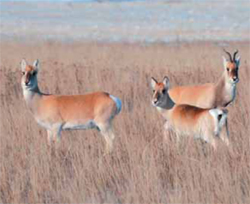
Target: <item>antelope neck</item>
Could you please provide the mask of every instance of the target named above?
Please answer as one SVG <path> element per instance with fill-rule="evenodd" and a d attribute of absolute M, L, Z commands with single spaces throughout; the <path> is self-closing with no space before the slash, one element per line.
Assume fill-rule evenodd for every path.
<path fill-rule="evenodd" d="M 165 97 L 164 103 L 161 104 L 163 105 L 157 106 L 160 108 L 166 110 L 170 110 L 176 105 L 172 99 L 170 97 L 168 93 L 167 97 Z"/>

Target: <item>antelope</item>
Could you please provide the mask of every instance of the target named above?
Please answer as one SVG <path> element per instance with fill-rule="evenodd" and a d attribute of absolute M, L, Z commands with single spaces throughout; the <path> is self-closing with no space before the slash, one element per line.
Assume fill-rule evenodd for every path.
<path fill-rule="evenodd" d="M 212 145 L 215 150 L 217 146 L 217 138 L 221 138 L 228 146 L 229 144 L 228 136 L 227 119 L 227 115 L 228 111 L 224 108 L 205 109 L 189 105 L 180 104 L 176 104 L 171 98 L 168 92 L 169 86 L 169 79 L 165 76 L 162 82 L 158 83 L 157 80 L 152 77 L 151 80 L 151 86 L 153 90 L 152 103 L 166 120 L 167 121 L 164 126 L 165 129 L 168 130 L 172 129 L 176 134 L 178 142 L 179 140 L 179 135 L 185 135 L 192 136 L 197 139 L 201 139 L 206 142 Z M 226 134 L 220 134 L 223 127 L 225 131 Z"/>
<path fill-rule="evenodd" d="M 231 103 L 235 99 L 236 93 L 236 84 L 239 82 L 238 71 L 240 63 L 240 57 L 236 57 L 238 50 L 233 53 L 233 58 L 230 53 L 225 50 L 224 51 L 228 55 L 229 59 L 228 61 L 223 55 L 224 72 L 223 74 L 216 83 L 209 83 L 201 85 L 189 86 L 181 86 L 175 87 L 169 90 L 169 94 L 173 101 L 178 104 L 187 104 L 195 106 L 202 108 L 208 108 L 225 107 Z"/>
<path fill-rule="evenodd" d="M 42 93 L 38 86 L 37 76 L 39 69 L 39 61 L 35 59 L 33 66 L 29 65 L 24 58 L 21 62 L 21 67 L 22 75 L 21 84 L 23 92 L 23 95 L 27 105 L 38 124 L 47 130 L 48 142 L 50 144 L 59 142 L 61 138 L 61 130 L 84 129 L 97 129 L 103 136 L 106 142 L 106 153 L 112 152 L 113 142 L 115 136 L 112 129 L 112 122 L 115 116 L 118 115 L 121 110 L 122 106 L 121 100 L 114 96 L 104 92 L 96 92 L 83 95 L 51 95 Z"/>

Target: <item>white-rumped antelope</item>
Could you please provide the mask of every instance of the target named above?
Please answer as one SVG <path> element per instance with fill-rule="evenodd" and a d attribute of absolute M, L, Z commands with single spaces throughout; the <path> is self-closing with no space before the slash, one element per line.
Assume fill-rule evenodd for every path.
<path fill-rule="evenodd" d="M 155 78 L 151 78 L 151 86 L 153 90 L 152 104 L 153 104 L 166 120 L 166 124 L 163 126 L 167 129 L 172 129 L 176 133 L 177 137 L 177 141 L 179 141 L 179 136 L 182 135 L 192 136 L 197 139 L 199 138 L 211 144 L 215 149 L 217 145 L 217 141 L 220 137 L 228 146 L 229 142 L 228 138 L 227 117 L 227 110 L 224 108 L 204 109 L 189 105 L 183 105 L 176 104 L 171 98 L 168 93 L 169 85 L 169 79 L 166 77 L 164 77 L 163 82 L 158 83 Z M 222 130 L 224 134 L 220 134 Z"/>
<path fill-rule="evenodd" d="M 208 108 L 225 107 L 229 104 L 235 99 L 236 93 L 236 85 L 239 80 L 238 73 L 240 62 L 240 57 L 236 57 L 238 50 L 233 53 L 233 58 L 230 53 L 224 50 L 230 59 L 228 61 L 223 55 L 224 70 L 223 74 L 216 83 L 209 83 L 201 85 L 187 86 L 180 86 L 169 89 L 169 94 L 173 101 L 178 104 L 187 104 L 203 108 Z"/>
<path fill-rule="evenodd" d="M 95 128 L 99 130 L 104 137 L 106 142 L 106 151 L 107 153 L 111 151 L 113 146 L 113 141 L 115 136 L 112 129 L 112 121 L 117 114 L 121 111 L 122 104 L 120 99 L 104 92 L 98 92 L 81 95 L 51 95 L 42 93 L 38 86 L 37 76 L 39 69 L 39 62 L 37 59 L 32 66 L 30 65 L 23 59 L 21 62 L 22 78 L 21 82 L 24 98 L 35 119 L 40 126 L 46 128 L 48 136 L 48 142 L 59 141 L 61 136 L 61 131 L 69 129 L 88 129 Z"/>

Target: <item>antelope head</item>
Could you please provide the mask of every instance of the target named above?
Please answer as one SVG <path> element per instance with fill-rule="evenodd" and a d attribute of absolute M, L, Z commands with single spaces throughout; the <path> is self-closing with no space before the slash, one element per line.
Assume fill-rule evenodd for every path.
<path fill-rule="evenodd" d="M 169 98 L 168 93 L 169 85 L 169 81 L 168 77 L 165 76 L 163 80 L 163 81 L 158 83 L 157 80 L 152 77 L 151 80 L 151 86 L 153 90 L 152 102 L 153 106 L 164 107 L 165 107 L 168 99 Z"/>
<path fill-rule="evenodd" d="M 22 86 L 24 90 L 35 90 L 33 89 L 37 88 L 37 75 L 39 68 L 39 61 L 37 60 L 34 61 L 33 66 L 27 64 L 26 60 L 23 59 L 21 62 L 22 79 L 21 82 Z"/>
<path fill-rule="evenodd" d="M 226 77 L 229 82 L 233 84 L 237 83 L 239 81 L 238 72 L 239 67 L 240 63 L 240 57 L 239 55 L 236 59 L 236 56 L 238 52 L 238 50 L 235 51 L 233 55 L 233 58 L 232 56 L 229 52 L 224 49 L 224 52 L 228 55 L 228 59 L 227 60 L 224 56 L 223 59 L 223 61 L 226 74 Z"/>

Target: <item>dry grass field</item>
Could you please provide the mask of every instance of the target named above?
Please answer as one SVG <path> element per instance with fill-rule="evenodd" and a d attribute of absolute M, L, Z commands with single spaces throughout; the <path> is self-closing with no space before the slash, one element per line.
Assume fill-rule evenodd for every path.
<path fill-rule="evenodd" d="M 1 42 L 0 79 L 0 108 L 1 112 L 0 135 L 0 203 L 250 203 L 250 102 L 250 53 L 249 42 L 211 43 L 213 42 L 170 44 L 149 44 L 145 45 L 133 44 L 83 43 L 66 43 L 50 42 L 33 44 L 29 43 L 21 43 Z M 240 81 L 237 86 L 237 98 L 229 107 L 230 148 L 220 144 L 218 150 L 214 151 L 209 145 L 192 138 L 183 138 L 178 147 L 172 135 L 167 144 L 163 138 L 164 134 L 163 129 L 164 120 L 151 104 L 150 76 L 161 80 L 165 74 L 170 78 L 171 86 L 189 84 L 195 84 L 216 81 L 223 72 L 222 51 L 223 46 L 231 52 L 238 48 L 241 56 Z M 121 98 L 123 105 L 122 111 L 114 121 L 114 127 L 116 135 L 113 153 L 103 157 L 105 143 L 101 136 L 96 130 L 76 131 L 62 131 L 62 141 L 58 149 L 48 148 L 46 131 L 36 123 L 27 108 L 22 95 L 20 80 L 21 80 L 20 61 L 24 56 L 31 64 L 35 59 L 39 58 L 41 65 L 38 77 L 40 88 L 44 93 L 65 94 L 82 94 L 99 90 L 106 91 Z"/>

